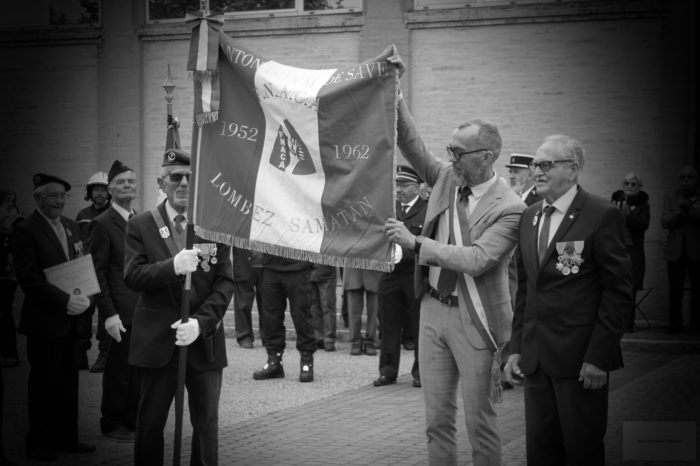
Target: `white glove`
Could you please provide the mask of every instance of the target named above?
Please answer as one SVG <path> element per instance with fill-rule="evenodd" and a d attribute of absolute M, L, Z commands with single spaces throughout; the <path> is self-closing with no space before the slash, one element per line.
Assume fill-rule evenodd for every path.
<path fill-rule="evenodd" d="M 186 249 L 181 250 L 174 258 L 174 269 L 176 274 L 183 275 L 196 271 L 199 261 L 198 255 L 201 251 L 196 248 L 188 250 Z"/>
<path fill-rule="evenodd" d="M 394 244 L 394 264 L 398 264 L 402 259 L 403 255 L 402 248 L 399 244 L 395 243 Z"/>
<path fill-rule="evenodd" d="M 106 319 L 104 325 L 107 332 L 112 338 L 118 342 L 121 342 L 121 333 L 125 333 L 126 331 L 125 327 L 124 327 L 118 314 L 116 314 Z"/>
<path fill-rule="evenodd" d="M 171 325 L 171 328 L 176 329 L 176 345 L 181 346 L 186 346 L 195 341 L 200 334 L 200 330 L 198 320 L 195 318 L 189 318 L 187 322 L 183 324 L 180 319 Z"/>
<path fill-rule="evenodd" d="M 90 305 L 90 301 L 86 296 L 82 295 L 75 295 L 71 294 L 67 303 L 66 308 L 68 314 L 74 316 L 82 314 Z"/>

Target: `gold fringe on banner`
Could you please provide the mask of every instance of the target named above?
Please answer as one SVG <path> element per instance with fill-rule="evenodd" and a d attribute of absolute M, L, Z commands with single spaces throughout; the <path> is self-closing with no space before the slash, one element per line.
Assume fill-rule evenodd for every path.
<path fill-rule="evenodd" d="M 393 263 L 384 261 L 366 258 L 352 258 L 340 256 L 335 256 L 289 248 L 289 247 L 260 242 L 239 237 L 226 233 L 207 230 L 195 225 L 195 233 L 202 238 L 240 248 L 247 249 L 279 256 L 295 260 L 300 260 L 327 265 L 339 267 L 356 268 L 368 270 L 374 270 L 389 273 L 393 271 L 394 267 Z"/>

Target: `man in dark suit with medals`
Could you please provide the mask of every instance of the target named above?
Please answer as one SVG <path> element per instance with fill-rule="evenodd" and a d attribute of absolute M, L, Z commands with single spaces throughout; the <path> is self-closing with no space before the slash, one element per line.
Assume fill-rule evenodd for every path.
<path fill-rule="evenodd" d="M 123 275 L 124 261 L 124 243 L 127 220 L 134 215 L 132 203 L 136 196 L 136 174 L 127 166 L 117 159 L 111 166 L 107 179 L 112 202 L 109 208 L 90 222 L 88 236 L 88 249 L 92 255 L 101 292 L 96 296 L 96 302 L 100 316 L 99 322 L 103 323 L 106 332 L 111 340 L 105 363 L 102 382 L 102 394 L 100 426 L 103 436 L 118 441 L 133 441 L 138 399 L 135 370 L 128 364 L 128 353 L 131 336 L 132 318 L 139 294 L 125 286 Z"/>
<path fill-rule="evenodd" d="M 165 152 L 159 185 L 168 198 L 155 209 L 135 216 L 127 223 L 125 255 L 125 284 L 141 294 L 133 318 L 129 362 L 136 367 L 139 391 L 134 463 L 138 465 L 155 465 L 163 463 L 163 432 L 177 385 L 178 359 L 177 347 L 188 345 L 186 379 L 190 417 L 193 426 L 191 464 L 218 464 L 218 411 L 223 369 L 227 364 L 224 329 L 221 324 L 234 290 L 230 247 L 196 238 L 193 249 L 185 249 L 190 173 L 190 156 L 184 152 L 174 149 Z M 182 324 L 180 317 L 182 291 L 186 273 L 191 273 L 191 298 L 188 321 Z"/>
<path fill-rule="evenodd" d="M 528 464 L 605 465 L 604 439 L 607 423 L 608 388 L 609 372 L 622 366 L 619 344 L 628 313 L 632 306 L 630 261 L 625 242 L 625 224 L 622 212 L 606 200 L 587 193 L 576 183 L 584 165 L 584 150 L 579 142 L 565 135 L 549 136 L 538 150 L 530 166 L 542 201 L 528 207 L 523 214 L 520 225 L 518 272 L 519 284 L 509 346 L 511 353 L 503 370 L 511 384 L 524 377 L 524 390 L 526 425 L 526 444 Z"/>
<path fill-rule="evenodd" d="M 414 342 L 418 342 L 418 328 L 422 295 L 416 295 L 413 281 L 415 254 L 412 249 L 402 247 L 396 244 L 396 264 L 392 273 L 384 274 L 380 280 L 378 292 L 379 306 L 379 318 L 381 337 L 379 365 L 380 377 L 373 382 L 374 386 L 382 386 L 394 383 L 398 374 L 401 351 L 402 326 L 405 321 L 407 328 L 412 329 L 414 334 L 407 335 Z M 413 168 L 405 165 L 398 165 L 396 178 L 397 217 L 414 235 L 419 235 L 422 229 L 428 202 L 419 196 L 421 179 Z M 414 360 L 411 372 L 414 387 L 421 387 L 421 382 L 418 364 L 418 349 L 417 344 L 414 349 Z"/>
<path fill-rule="evenodd" d="M 85 453 L 94 451 L 96 447 L 78 442 L 78 383 L 79 331 L 85 311 L 90 307 L 90 300 L 80 292 L 68 293 L 47 281 L 45 269 L 74 259 L 83 255 L 83 245 L 77 223 L 61 215 L 71 186 L 64 180 L 53 175 L 35 174 L 33 179 L 36 210 L 14 229 L 12 239 L 15 270 L 18 283 L 25 294 L 19 328 L 26 336 L 27 356 L 30 367 L 28 386 L 29 431 L 25 441 L 28 458 L 43 461 L 55 461 L 57 451 Z"/>

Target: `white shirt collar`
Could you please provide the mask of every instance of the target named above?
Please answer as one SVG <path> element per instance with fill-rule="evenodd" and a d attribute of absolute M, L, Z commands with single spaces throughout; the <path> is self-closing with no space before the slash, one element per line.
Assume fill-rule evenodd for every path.
<path fill-rule="evenodd" d="M 486 193 L 493 183 L 495 183 L 497 179 L 497 175 L 494 170 L 492 177 L 486 181 L 478 185 L 471 186 L 472 195 L 476 201 L 477 200 Z"/>
<path fill-rule="evenodd" d="M 564 194 L 554 201 L 551 205 L 555 208 L 557 212 L 563 215 L 567 212 L 574 199 L 576 195 L 579 187 L 575 184 Z M 543 207 L 550 205 L 544 200 Z"/>
<path fill-rule="evenodd" d="M 524 202 L 525 201 L 530 193 L 531 192 L 535 189 L 534 183 L 530 188 L 526 190 L 522 193 L 521 198 Z"/>
<path fill-rule="evenodd" d="M 412 200 L 405 204 L 401 203 L 402 206 L 407 206 L 407 207 L 406 211 L 410 210 L 416 202 L 419 197 L 419 195 L 416 195 Z"/>
<path fill-rule="evenodd" d="M 113 202 L 112 204 L 111 204 L 115 211 L 123 217 L 125 221 L 128 221 L 129 217 L 130 214 L 134 212 L 132 211 L 134 210 L 128 211 L 122 207 L 117 204 Z"/>

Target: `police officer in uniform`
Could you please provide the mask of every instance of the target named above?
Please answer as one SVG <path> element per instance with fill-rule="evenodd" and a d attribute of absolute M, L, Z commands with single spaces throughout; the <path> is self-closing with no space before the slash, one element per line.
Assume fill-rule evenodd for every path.
<path fill-rule="evenodd" d="M 379 367 L 380 377 L 373 382 L 376 387 L 395 383 L 398 374 L 401 351 L 402 327 L 405 321 L 407 329 L 414 329 L 413 335 L 409 335 L 412 341 L 418 342 L 418 334 L 421 297 L 416 297 L 414 285 L 414 266 L 415 254 L 412 250 L 396 245 L 396 266 L 392 272 L 383 275 L 379 283 L 378 293 L 379 305 L 379 321 L 381 336 Z M 422 229 L 427 209 L 427 201 L 420 197 L 420 186 L 422 180 L 414 169 L 405 165 L 398 165 L 396 178 L 397 216 L 413 234 L 419 235 Z M 411 372 L 413 377 L 413 387 L 420 387 L 421 383 L 418 365 L 418 344 L 414 349 L 414 360 Z"/>

